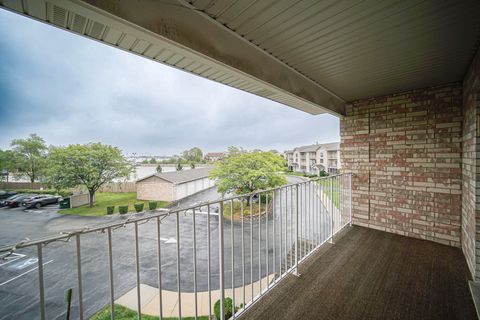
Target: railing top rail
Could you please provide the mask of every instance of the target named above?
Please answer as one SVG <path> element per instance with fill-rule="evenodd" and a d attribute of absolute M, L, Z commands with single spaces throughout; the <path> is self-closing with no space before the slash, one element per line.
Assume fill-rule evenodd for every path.
<path fill-rule="evenodd" d="M 60 232 L 59 234 L 31 240 L 27 238 L 17 243 L 0 247 L 0 254 L 2 253 L 9 252 L 5 255 L 0 256 L 0 259 L 14 252 L 15 250 L 40 244 L 46 244 L 57 241 L 62 240 L 66 241 L 72 237 L 80 234 L 84 234 L 96 232 L 105 232 L 108 228 L 115 229 L 131 224 L 141 222 L 146 223 L 151 220 L 158 218 L 164 218 L 172 214 L 190 211 L 194 209 L 205 207 L 229 201 L 248 198 L 260 194 L 300 185 L 314 181 L 325 180 L 344 175 L 351 175 L 351 173 L 341 173 L 339 174 L 331 175 L 324 177 L 311 178 L 305 181 L 283 185 L 278 187 L 261 190 L 246 194 L 228 197 L 196 204 L 194 205 L 181 208 L 174 208 L 166 211 L 151 213 L 146 216 L 131 216 L 122 221 L 111 223 L 107 223 L 92 227 L 87 226 L 81 229 Z"/>

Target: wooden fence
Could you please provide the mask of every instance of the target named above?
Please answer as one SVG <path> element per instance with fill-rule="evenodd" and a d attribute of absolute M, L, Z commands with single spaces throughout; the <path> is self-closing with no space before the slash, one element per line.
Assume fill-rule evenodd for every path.
<path fill-rule="evenodd" d="M 121 193 L 132 192 L 136 192 L 136 183 L 134 182 L 112 182 L 114 183 L 110 183 L 103 186 L 99 189 L 99 192 L 106 192 Z"/>
<path fill-rule="evenodd" d="M 136 192 L 136 186 L 135 182 L 112 182 L 101 187 L 98 191 L 101 192 L 123 193 L 130 192 Z M 48 188 L 41 183 L 36 182 L 32 184 L 28 182 L 0 182 L 0 189 L 8 189 L 6 190 L 15 189 L 33 189 L 35 190 L 46 189 Z M 74 193 L 85 192 L 88 190 L 83 186 L 79 186 L 71 189 Z"/>
<path fill-rule="evenodd" d="M 7 182 L 3 181 L 1 182 L 0 183 L 0 189 L 30 189 L 39 190 L 45 187 L 43 184 L 38 182 L 33 183 L 33 184 L 29 182 Z"/>

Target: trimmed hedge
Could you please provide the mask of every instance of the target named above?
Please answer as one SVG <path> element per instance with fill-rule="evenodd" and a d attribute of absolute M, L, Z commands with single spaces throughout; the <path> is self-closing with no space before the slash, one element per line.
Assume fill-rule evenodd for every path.
<path fill-rule="evenodd" d="M 119 208 L 119 213 L 122 214 L 126 214 L 128 211 L 128 205 L 124 205 L 126 206 L 121 206 L 117 207 Z"/>
<path fill-rule="evenodd" d="M 107 215 L 110 215 L 114 213 L 115 206 L 108 206 L 106 207 L 107 211 Z"/>
<path fill-rule="evenodd" d="M 57 190 L 51 189 L 36 190 L 34 189 L 10 189 L 7 191 L 14 191 L 18 193 L 23 193 L 42 194 L 50 194 L 55 195 L 57 194 L 63 197 L 68 197 L 72 195 L 73 194 L 71 191 L 65 190 L 61 190 L 57 192 Z"/>
<path fill-rule="evenodd" d="M 157 207 L 158 203 L 156 201 L 152 201 L 148 203 L 149 209 L 150 210 L 155 210 Z"/>
<path fill-rule="evenodd" d="M 134 206 L 136 212 L 138 213 L 142 211 L 143 211 L 144 207 L 144 203 L 135 203 Z"/>

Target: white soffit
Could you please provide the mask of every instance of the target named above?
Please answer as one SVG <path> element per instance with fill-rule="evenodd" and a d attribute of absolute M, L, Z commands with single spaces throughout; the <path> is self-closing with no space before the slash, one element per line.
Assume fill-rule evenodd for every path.
<path fill-rule="evenodd" d="M 479 45 L 480 31 L 480 0 L 449 0 L 445 1 L 431 0 L 350 0 L 346 1 L 332 0 L 306 0 L 302 1 L 284 0 L 192 0 L 191 5 L 218 22 L 316 82 L 331 90 L 347 101 L 382 95 L 456 81 L 461 81 Z"/>

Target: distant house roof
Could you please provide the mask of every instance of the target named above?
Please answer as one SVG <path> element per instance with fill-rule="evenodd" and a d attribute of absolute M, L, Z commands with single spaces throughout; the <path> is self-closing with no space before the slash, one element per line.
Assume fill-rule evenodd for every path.
<path fill-rule="evenodd" d="M 225 153 L 223 152 L 211 152 L 213 153 L 208 153 L 204 156 L 207 157 L 221 157 L 225 155 Z"/>
<path fill-rule="evenodd" d="M 338 142 L 334 142 L 332 143 L 320 144 L 321 147 L 328 150 L 339 150 L 340 148 L 340 143 Z"/>
<path fill-rule="evenodd" d="M 295 151 L 302 152 L 312 152 L 317 151 L 320 147 L 320 145 L 314 144 L 315 145 L 311 145 L 303 146 L 295 148 Z"/>
<path fill-rule="evenodd" d="M 209 173 L 212 169 L 212 167 L 206 167 L 202 168 L 187 170 L 169 172 L 153 174 L 140 179 L 136 181 L 137 183 L 154 176 L 167 181 L 171 182 L 175 184 L 179 184 L 200 179 L 204 178 L 209 176 Z"/>
<path fill-rule="evenodd" d="M 314 152 L 321 148 L 328 150 L 339 150 L 340 148 L 340 143 L 338 142 L 332 142 L 334 143 L 315 144 L 303 146 L 298 147 L 294 149 L 294 151 L 301 152 Z"/>
<path fill-rule="evenodd" d="M 288 153 L 292 153 L 295 151 L 293 150 L 287 150 L 283 152 L 287 154 L 287 153 L 290 154 Z"/>

